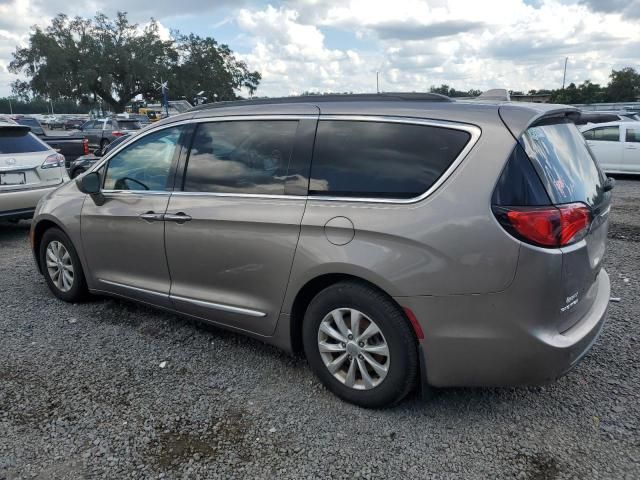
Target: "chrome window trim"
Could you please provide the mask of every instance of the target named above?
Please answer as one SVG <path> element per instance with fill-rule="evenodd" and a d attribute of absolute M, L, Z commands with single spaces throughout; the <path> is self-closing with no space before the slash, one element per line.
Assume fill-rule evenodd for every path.
<path fill-rule="evenodd" d="M 104 189 L 100 191 L 104 194 L 113 195 L 123 195 L 127 196 L 132 195 L 152 195 L 169 196 L 173 192 L 166 190 L 118 190 Z"/>
<path fill-rule="evenodd" d="M 174 295 L 169 295 L 169 299 L 189 303 L 207 308 L 234 313 L 257 317 L 265 317 L 266 313 L 260 311 L 244 308 L 200 300 Z"/>
<path fill-rule="evenodd" d="M 224 192 L 196 192 L 175 191 L 171 192 L 172 196 L 202 196 L 225 197 L 241 198 L 278 199 L 290 199 L 305 200 L 309 197 L 302 195 L 269 194 L 251 194 Z"/>
<path fill-rule="evenodd" d="M 420 202 L 428 197 L 440 187 L 452 174 L 476 145 L 481 135 L 481 129 L 476 125 L 439 120 L 424 119 L 413 117 L 405 117 L 378 115 L 324 115 L 320 114 L 246 115 L 191 118 L 153 128 L 136 135 L 132 138 L 137 139 L 165 129 L 183 125 L 224 121 L 279 120 L 293 120 L 310 119 L 342 121 L 363 121 L 387 123 L 396 123 L 446 128 L 465 131 L 470 134 L 470 139 L 460 153 L 438 179 L 435 183 L 419 196 L 408 198 L 351 197 L 323 195 L 285 195 L 251 194 L 206 192 L 160 191 L 156 192 L 144 191 L 144 193 L 161 194 L 169 194 L 183 196 L 187 195 L 265 199 L 302 199 L 321 202 L 367 203 L 407 205 Z M 105 157 L 102 161 L 95 164 L 91 171 L 97 170 L 131 142 L 125 142 Z M 131 191 L 114 191 L 102 190 L 106 193 L 122 193 Z M 132 191 L 138 193 L 141 191 Z"/>

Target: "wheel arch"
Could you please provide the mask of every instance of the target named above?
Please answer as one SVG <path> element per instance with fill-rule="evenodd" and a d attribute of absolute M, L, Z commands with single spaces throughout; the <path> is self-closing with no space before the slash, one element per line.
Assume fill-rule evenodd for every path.
<path fill-rule="evenodd" d="M 38 270 L 42 275 L 43 272 L 40 260 L 40 245 L 45 232 L 51 228 L 58 228 L 69 237 L 69 235 L 66 231 L 65 228 L 56 221 L 49 217 L 45 217 L 37 222 L 32 228 L 31 234 L 32 244 L 32 248 Z"/>
<path fill-rule="evenodd" d="M 291 348 L 293 352 L 298 352 L 302 351 L 302 324 L 305 312 L 312 299 L 322 290 L 334 284 L 344 281 L 349 281 L 358 282 L 385 294 L 402 311 L 404 316 L 407 317 L 402 306 L 398 304 L 391 294 L 376 284 L 362 277 L 356 275 L 344 273 L 326 273 L 317 276 L 307 281 L 298 291 L 291 305 L 290 312 L 289 332 Z M 406 318 L 407 322 L 412 325 L 410 320 Z M 416 345 L 418 341 L 416 335 Z"/>

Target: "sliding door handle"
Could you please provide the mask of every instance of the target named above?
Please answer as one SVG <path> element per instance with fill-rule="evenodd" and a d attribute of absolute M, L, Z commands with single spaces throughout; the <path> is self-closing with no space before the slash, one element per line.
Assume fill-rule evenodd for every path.
<path fill-rule="evenodd" d="M 156 213 L 152 211 L 147 212 L 139 215 L 139 218 L 148 222 L 161 221 L 163 220 L 164 215 L 162 214 Z"/>
<path fill-rule="evenodd" d="M 164 216 L 164 220 L 167 221 L 172 221 L 180 224 L 191 220 L 193 218 L 183 212 L 179 212 L 175 214 L 165 214 Z"/>

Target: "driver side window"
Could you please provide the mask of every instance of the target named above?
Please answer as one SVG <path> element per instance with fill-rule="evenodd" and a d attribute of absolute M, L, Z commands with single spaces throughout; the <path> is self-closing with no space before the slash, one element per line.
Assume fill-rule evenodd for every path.
<path fill-rule="evenodd" d="M 166 189 L 173 159 L 178 149 L 182 127 L 173 127 L 149 134 L 136 141 L 110 159 L 107 166 L 103 189 L 110 190 L 162 191 Z"/>

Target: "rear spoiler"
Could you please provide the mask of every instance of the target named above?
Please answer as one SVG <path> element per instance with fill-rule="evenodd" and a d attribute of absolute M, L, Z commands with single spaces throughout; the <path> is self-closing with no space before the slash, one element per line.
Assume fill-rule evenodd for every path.
<path fill-rule="evenodd" d="M 567 119 L 574 122 L 579 118 L 580 112 L 577 108 L 565 105 L 545 104 L 534 104 L 512 103 L 499 106 L 499 115 L 505 125 L 517 140 L 529 127 L 546 122 L 562 119 Z"/>

